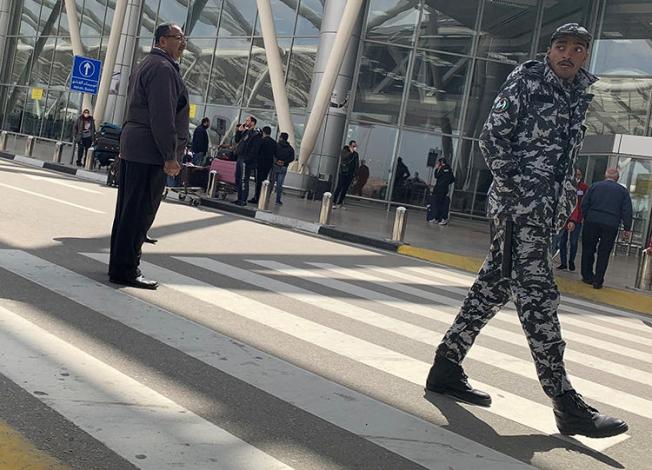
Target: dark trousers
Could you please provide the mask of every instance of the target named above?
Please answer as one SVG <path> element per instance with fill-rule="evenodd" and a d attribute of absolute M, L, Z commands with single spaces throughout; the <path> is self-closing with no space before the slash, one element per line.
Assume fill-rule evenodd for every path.
<path fill-rule="evenodd" d="M 236 163 L 236 180 L 238 187 L 238 201 L 246 203 L 248 198 L 249 192 L 249 182 L 251 177 L 255 170 L 255 166 L 242 160 L 238 160 Z"/>
<path fill-rule="evenodd" d="M 602 285 L 609 261 L 609 257 L 614 245 L 618 232 L 618 227 L 595 223 L 585 221 L 582 234 L 582 246 L 581 273 L 583 279 Z M 597 260 L 594 274 L 594 258 L 597 250 Z"/>
<path fill-rule="evenodd" d="M 88 150 L 92 144 L 92 137 L 83 137 L 77 144 L 77 164 L 85 164 L 85 161 Z"/>
<path fill-rule="evenodd" d="M 334 204 L 341 205 L 352 182 L 355 175 L 340 175 L 337 187 L 333 198 Z"/>
<path fill-rule="evenodd" d="M 153 223 L 162 198 L 162 193 L 165 187 L 165 174 L 161 166 L 145 164 L 122 160 L 120 168 L 116 208 L 111 237 L 111 246 L 109 266 L 109 277 L 117 279 L 132 279 L 141 274 L 139 268 L 141 253 L 141 249 L 147 233 Z"/>
<path fill-rule="evenodd" d="M 272 164 L 263 164 L 259 162 L 256 169 L 256 174 L 255 181 L 256 179 L 255 193 L 254 200 L 258 201 L 261 191 L 263 181 L 269 178 L 270 172 L 272 168 Z"/>
<path fill-rule="evenodd" d="M 580 235 L 582 227 L 582 223 L 575 225 L 575 229 L 570 233 L 565 227 L 560 234 L 559 248 L 560 256 L 560 261 L 562 265 L 567 265 L 567 262 L 574 265 Z M 568 256 L 568 245 L 570 241 L 570 252 Z"/>
<path fill-rule="evenodd" d="M 448 219 L 449 209 L 449 205 L 450 201 L 446 193 L 433 193 L 431 200 L 431 204 L 432 206 L 434 219 L 438 221 Z"/>

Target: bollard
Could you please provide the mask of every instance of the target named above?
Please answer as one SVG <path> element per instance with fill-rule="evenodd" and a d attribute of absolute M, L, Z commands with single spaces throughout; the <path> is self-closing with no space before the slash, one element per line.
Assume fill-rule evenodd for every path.
<path fill-rule="evenodd" d="M 216 170 L 213 170 L 209 172 L 209 179 L 207 187 L 207 197 L 210 198 L 215 198 L 217 192 L 218 174 Z"/>
<path fill-rule="evenodd" d="M 64 145 L 62 141 L 57 141 L 55 144 L 52 161 L 56 163 L 61 163 L 62 154 L 63 154 Z"/>
<path fill-rule="evenodd" d="M 259 197 L 258 206 L 258 210 L 264 211 L 268 211 L 269 199 L 270 192 L 269 189 L 270 185 L 270 181 L 266 179 L 262 182 L 261 191 Z"/>
<path fill-rule="evenodd" d="M 392 235 L 392 241 L 403 242 L 405 234 L 407 219 L 407 212 L 406 208 L 401 206 L 396 209 L 396 213 L 394 225 Z"/>
<path fill-rule="evenodd" d="M 323 194 L 321 208 L 319 219 L 319 223 L 322 225 L 330 225 L 330 221 L 332 213 L 332 195 L 330 192 L 326 192 Z"/>
<path fill-rule="evenodd" d="M 3 131 L 1 132 L 0 133 L 0 151 L 5 151 L 7 147 L 8 134 L 7 131 Z"/>
<path fill-rule="evenodd" d="M 88 149 L 84 166 L 86 170 L 92 170 L 94 166 L 94 147 L 93 148 L 92 146 Z M 78 144 L 79 145 L 82 143 Z"/>
<path fill-rule="evenodd" d="M 25 145 L 25 156 L 27 157 L 31 157 L 33 153 L 35 138 L 34 140 L 34 136 L 28 136 Z"/>
<path fill-rule="evenodd" d="M 652 256 L 644 252 L 641 257 L 639 265 L 635 287 L 639 289 L 648 290 L 652 290 Z"/>

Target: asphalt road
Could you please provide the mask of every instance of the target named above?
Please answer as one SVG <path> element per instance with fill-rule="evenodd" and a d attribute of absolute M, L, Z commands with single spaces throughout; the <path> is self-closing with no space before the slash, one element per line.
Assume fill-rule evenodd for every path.
<path fill-rule="evenodd" d="M 456 314 L 472 276 L 398 255 L 345 244 L 179 203 L 163 203 L 152 233 L 160 243 L 144 246 L 143 273 L 162 282 L 157 292 L 123 288 L 108 283 L 106 265 L 116 189 L 0 160 L 0 420 L 29 444 L 66 467 L 82 469 L 338 469 L 553 469 L 652 468 L 648 454 L 652 426 L 652 330 L 645 317 L 575 299 L 564 298 L 560 316 L 568 345 L 566 359 L 574 386 L 598 409 L 628 420 L 629 434 L 604 440 L 573 440 L 557 436 L 550 404 L 540 388 L 513 305 L 505 309 L 483 331 L 464 365 L 473 385 L 491 392 L 495 403 L 488 409 L 466 406 L 422 390 L 436 345 Z M 6 445 L 0 456 L 0 468 L 7 468 L 19 449 Z"/>

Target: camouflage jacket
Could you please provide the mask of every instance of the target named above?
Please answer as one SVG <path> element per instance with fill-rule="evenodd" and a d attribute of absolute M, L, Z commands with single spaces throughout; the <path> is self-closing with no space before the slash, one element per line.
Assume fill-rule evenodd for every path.
<path fill-rule="evenodd" d="M 581 146 L 586 128 L 583 124 L 587 110 L 593 95 L 587 93 L 586 88 L 596 81 L 596 77 L 581 68 L 572 84 L 565 86 L 550 67 L 546 62 L 529 61 L 517 67 L 508 77 L 497 97 L 480 136 L 480 148 L 494 179 L 488 197 L 488 213 L 490 217 L 502 219 L 510 218 L 520 224 L 551 227 L 556 233 L 563 227 L 576 204 L 576 190 L 573 184 L 575 162 Z"/>

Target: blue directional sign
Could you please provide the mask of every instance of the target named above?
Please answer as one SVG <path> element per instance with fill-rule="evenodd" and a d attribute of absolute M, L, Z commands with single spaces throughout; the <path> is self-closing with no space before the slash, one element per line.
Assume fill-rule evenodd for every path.
<path fill-rule="evenodd" d="M 101 69 L 101 61 L 95 59 L 78 56 L 74 56 L 73 67 L 71 78 L 71 83 L 70 87 L 72 91 L 76 91 L 96 95 L 98 91 L 98 87 L 100 79 Z"/>

